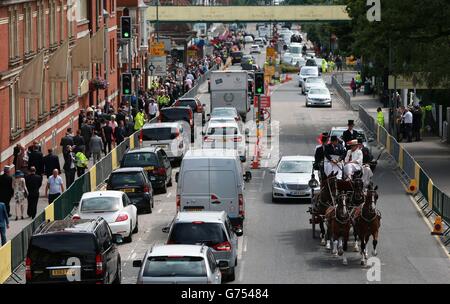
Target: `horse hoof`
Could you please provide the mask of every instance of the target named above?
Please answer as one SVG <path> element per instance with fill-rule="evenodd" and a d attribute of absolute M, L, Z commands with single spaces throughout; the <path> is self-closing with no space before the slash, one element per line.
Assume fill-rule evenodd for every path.
<path fill-rule="evenodd" d="M 377 256 L 377 251 L 375 250 L 376 251 L 372 251 L 372 255 L 375 256 Z"/>
<path fill-rule="evenodd" d="M 327 243 L 326 242 L 323 238 L 321 241 L 321 245 L 323 246 Z"/>
<path fill-rule="evenodd" d="M 366 266 L 366 264 L 365 260 L 361 260 L 360 264 L 361 262 L 361 266 Z"/>
<path fill-rule="evenodd" d="M 347 259 L 344 259 L 343 261 L 343 265 L 348 265 L 348 263 Z"/>
<path fill-rule="evenodd" d="M 355 252 L 359 252 L 360 250 L 359 251 L 359 246 L 357 245 L 355 245 L 353 251 Z"/>
<path fill-rule="evenodd" d="M 341 249 L 338 250 L 338 255 L 341 256 L 343 255 L 344 251 Z"/>

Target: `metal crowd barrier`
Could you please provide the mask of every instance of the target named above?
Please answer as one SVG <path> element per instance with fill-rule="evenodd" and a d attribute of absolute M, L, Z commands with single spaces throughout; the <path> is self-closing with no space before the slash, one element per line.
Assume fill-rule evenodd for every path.
<path fill-rule="evenodd" d="M 345 90 L 339 82 L 336 77 L 337 77 L 336 75 L 332 75 L 331 79 L 332 81 L 332 86 L 334 86 L 338 92 L 338 93 L 343 99 L 345 103 L 348 107 L 351 107 L 351 97 L 349 93 Z"/>
<path fill-rule="evenodd" d="M 28 247 L 28 243 L 34 231 L 45 221 L 61 220 L 71 215 L 84 192 L 95 191 L 109 176 L 114 169 L 118 168 L 121 160 L 125 153 L 140 146 L 139 142 L 140 130 L 138 130 L 116 147 L 108 154 L 92 167 L 83 175 L 75 180 L 73 184 L 42 212 L 28 225 L 17 235 L 0 248 L 0 284 L 4 283 L 9 277 L 19 283 L 22 279 L 15 275 L 14 271 L 22 264 L 26 257 Z M 196 96 L 199 88 L 208 78 L 210 70 L 199 78 L 195 86 L 181 97 L 192 97 Z M 154 118 L 149 123 L 154 123 L 158 120 Z"/>
<path fill-rule="evenodd" d="M 433 184 L 432 180 L 429 176 L 411 155 L 408 151 L 403 148 L 386 130 L 385 128 L 377 124 L 376 120 L 371 116 L 367 112 L 363 107 L 359 106 L 359 118 L 370 132 L 374 134 L 377 142 L 385 147 L 387 152 L 394 158 L 399 168 L 404 175 L 406 175 L 409 181 L 416 180 L 418 190 L 422 197 L 417 201 L 426 201 L 421 207 L 423 211 L 428 208 L 431 210 L 425 214 L 428 218 L 433 213 L 442 217 L 447 226 L 450 227 L 450 201 L 450 197 Z M 444 233 L 445 237 L 450 232 L 450 228 L 448 228 Z M 447 239 L 445 243 L 446 245 L 450 243 L 450 239 Z"/>

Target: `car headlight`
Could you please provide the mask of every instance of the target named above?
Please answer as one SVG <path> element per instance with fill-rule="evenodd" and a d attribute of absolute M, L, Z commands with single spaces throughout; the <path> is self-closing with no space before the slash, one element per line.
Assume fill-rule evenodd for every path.
<path fill-rule="evenodd" d="M 283 183 L 278 181 L 274 181 L 273 185 L 275 186 L 273 187 L 280 188 L 284 189 L 284 187 Z"/>

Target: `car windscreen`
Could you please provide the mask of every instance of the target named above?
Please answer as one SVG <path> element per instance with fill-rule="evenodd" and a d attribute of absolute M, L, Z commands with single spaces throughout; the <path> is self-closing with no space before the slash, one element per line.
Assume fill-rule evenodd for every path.
<path fill-rule="evenodd" d="M 186 244 L 188 245 L 203 244 L 207 246 L 213 246 L 220 243 L 227 241 L 227 238 L 224 229 L 220 223 L 214 223 L 194 222 L 192 223 L 176 223 L 173 228 L 170 235 L 169 240 L 172 244 Z"/>
<path fill-rule="evenodd" d="M 150 152 L 143 152 L 141 153 L 128 153 L 124 155 L 122 163 L 122 167 L 140 167 L 153 166 L 157 166 L 158 164 L 157 154 Z"/>
<path fill-rule="evenodd" d="M 236 112 L 232 109 L 214 109 L 211 113 L 210 117 L 223 117 L 225 116 L 234 117 L 236 116 Z"/>
<path fill-rule="evenodd" d="M 90 212 L 114 212 L 119 210 L 120 208 L 120 198 L 114 197 L 99 196 L 95 197 L 82 199 L 81 204 L 80 211 L 83 212 L 89 213 Z"/>
<path fill-rule="evenodd" d="M 282 161 L 279 166 L 277 172 L 280 173 L 311 173 L 312 171 L 312 161 Z"/>
<path fill-rule="evenodd" d="M 238 133 L 238 129 L 234 127 L 211 127 L 213 128 L 208 128 L 207 135 L 224 136 L 237 135 Z"/>
<path fill-rule="evenodd" d="M 293 53 L 300 54 L 302 50 L 301 47 L 291 47 L 289 48 L 291 53 Z"/>
<path fill-rule="evenodd" d="M 189 106 L 194 111 L 196 108 L 197 107 L 196 102 L 195 100 L 179 100 L 176 104 L 177 108 L 179 106 Z"/>
<path fill-rule="evenodd" d="M 313 76 L 317 75 L 317 69 L 314 68 L 310 69 L 303 69 L 305 68 L 301 69 L 301 73 L 299 73 L 303 76 Z"/>
<path fill-rule="evenodd" d="M 167 140 L 171 140 L 176 138 L 176 133 L 174 129 L 169 127 L 162 127 L 158 128 L 152 128 L 142 129 L 143 136 L 142 137 L 143 141 Z"/>
<path fill-rule="evenodd" d="M 307 81 L 307 83 L 323 83 L 323 80 L 320 78 L 310 77 L 312 78 L 308 78 Z"/>
<path fill-rule="evenodd" d="M 201 257 L 184 257 L 157 256 L 155 257 L 149 257 L 145 264 L 143 272 L 143 277 L 203 277 L 207 275 L 206 267 L 204 259 Z"/>
<path fill-rule="evenodd" d="M 49 233 L 51 234 L 46 234 L 34 236 L 31 239 L 28 251 L 30 258 L 34 264 L 36 263 L 47 266 L 61 266 L 55 263 L 61 263 L 61 256 L 67 257 L 72 256 L 83 256 L 84 258 L 90 255 L 95 255 L 97 248 L 96 242 L 93 234 L 81 233 Z"/>
<path fill-rule="evenodd" d="M 125 172 L 121 173 L 113 173 L 110 178 L 109 182 L 112 187 L 115 188 L 120 187 L 139 186 L 143 185 L 144 182 L 143 177 L 141 172 Z"/>
<path fill-rule="evenodd" d="M 312 88 L 311 90 L 310 88 L 309 94 L 315 94 L 324 95 L 329 94 L 329 91 L 327 89 L 317 88 Z"/>
<path fill-rule="evenodd" d="M 162 122 L 170 122 L 182 120 L 189 122 L 190 120 L 190 113 L 187 109 L 174 107 L 174 108 L 161 109 L 160 111 L 161 117 Z"/>

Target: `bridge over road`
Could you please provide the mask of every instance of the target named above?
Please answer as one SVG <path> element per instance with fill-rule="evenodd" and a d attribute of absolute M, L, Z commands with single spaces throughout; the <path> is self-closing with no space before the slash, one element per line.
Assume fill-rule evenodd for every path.
<path fill-rule="evenodd" d="M 159 19 L 159 22 L 191 22 L 195 23 L 200 22 L 288 22 L 329 21 L 350 21 L 345 5 L 294 5 L 292 6 L 159 6 L 158 9 L 154 6 L 148 8 L 146 12 L 146 20 L 153 22 Z"/>

